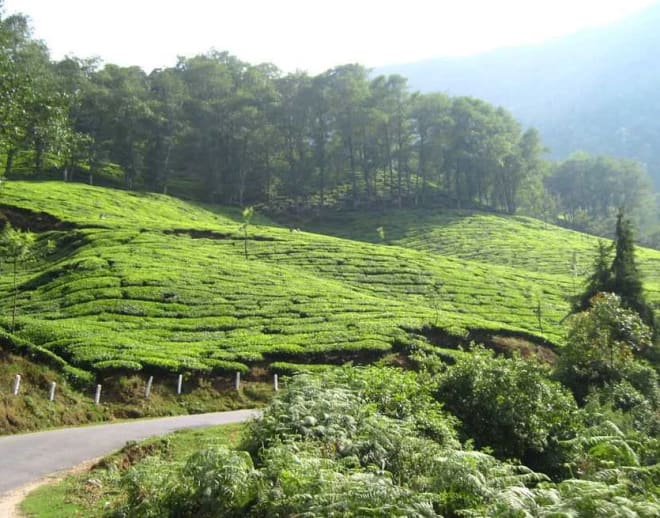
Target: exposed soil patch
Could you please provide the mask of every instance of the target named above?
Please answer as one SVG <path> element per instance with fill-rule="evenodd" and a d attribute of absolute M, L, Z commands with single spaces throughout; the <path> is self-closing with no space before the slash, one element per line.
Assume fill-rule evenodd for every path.
<path fill-rule="evenodd" d="M 41 232 L 54 230 L 63 231 L 79 228 L 79 226 L 70 222 L 65 222 L 48 213 L 42 212 L 37 212 L 22 208 L 0 204 L 0 226 L 4 227 L 8 221 L 14 227 L 24 231 Z"/>
<path fill-rule="evenodd" d="M 367 365 L 375 362 L 392 351 L 386 351 L 362 349 L 364 350 L 338 351 L 299 352 L 293 353 L 279 352 L 271 354 L 266 352 L 262 353 L 267 364 L 279 361 L 292 361 L 296 363 L 309 363 L 314 364 L 319 363 L 326 364 L 341 365 L 348 362 L 352 362 L 358 365 Z"/>
<path fill-rule="evenodd" d="M 217 240 L 232 239 L 236 238 L 230 234 L 222 233 L 210 230 L 186 229 L 172 229 L 170 230 L 165 230 L 164 233 L 168 235 L 187 235 L 195 239 L 213 239 Z"/>
<path fill-rule="evenodd" d="M 433 326 L 426 326 L 421 329 L 406 330 L 421 334 L 433 345 L 452 348 L 467 347 L 472 343 L 479 343 L 501 354 L 510 355 L 517 351 L 524 357 L 530 357 L 534 356 L 545 362 L 553 364 L 557 357 L 557 349 L 556 345 L 548 341 L 524 332 L 514 332 L 506 330 L 494 331 L 479 329 L 473 329 L 464 337 L 459 337 L 450 334 L 440 328 Z"/>
<path fill-rule="evenodd" d="M 150 456 L 154 456 L 166 451 L 168 447 L 168 441 L 164 438 L 154 442 L 145 444 L 140 442 L 130 441 L 118 452 L 110 457 L 106 457 L 95 463 L 90 468 L 91 470 L 102 469 L 107 469 L 114 467 L 122 471 L 125 471 L 145 458 Z"/>
<path fill-rule="evenodd" d="M 234 234 L 217 232 L 212 230 L 186 229 L 170 229 L 163 232 L 168 235 L 187 235 L 194 239 L 232 240 L 238 240 L 242 241 L 244 237 Z M 251 235 L 247 237 L 249 241 L 266 241 L 273 242 L 282 240 L 267 236 Z"/>

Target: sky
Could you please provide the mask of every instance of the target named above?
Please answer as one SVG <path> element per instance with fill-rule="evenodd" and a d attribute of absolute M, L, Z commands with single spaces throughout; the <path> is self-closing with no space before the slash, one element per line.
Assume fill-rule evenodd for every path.
<path fill-rule="evenodd" d="M 20 12 L 30 17 L 35 37 L 46 41 L 54 60 L 66 56 L 99 57 L 105 62 L 125 66 L 138 65 L 146 71 L 176 65 L 177 56 L 192 56 L 213 49 L 230 52 L 242 60 L 253 64 L 270 62 L 286 72 L 302 70 L 315 74 L 337 65 L 356 62 L 370 67 L 419 61 L 430 58 L 467 55 L 503 47 L 539 43 L 586 27 L 604 25 L 640 10 L 658 0 L 298 0 L 5 0 L 5 15 Z"/>

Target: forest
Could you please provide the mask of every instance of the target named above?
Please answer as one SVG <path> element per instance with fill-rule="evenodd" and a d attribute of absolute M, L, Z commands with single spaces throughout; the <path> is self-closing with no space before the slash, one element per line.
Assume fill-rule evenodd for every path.
<path fill-rule="evenodd" d="M 341 65 L 315 76 L 302 72 L 285 74 L 270 64 L 251 65 L 225 52 L 211 51 L 202 55 L 180 58 L 174 66 L 146 73 L 138 67 L 124 67 L 71 56 L 59 61 L 51 61 L 46 44 L 32 37 L 29 22 L 23 15 L 0 16 L 0 162 L 6 178 L 58 179 L 173 194 L 185 198 L 240 206 L 263 205 L 274 211 L 321 211 L 326 207 L 361 208 L 475 208 L 528 215 L 597 234 L 610 234 L 616 211 L 623 206 L 634 218 L 644 244 L 655 245 L 658 240 L 656 198 L 646 169 L 635 161 L 577 153 L 561 163 L 548 162 L 537 130 L 523 128 L 507 111 L 475 98 L 411 91 L 404 76 L 394 75 L 373 77 L 369 70 L 358 64 Z"/>

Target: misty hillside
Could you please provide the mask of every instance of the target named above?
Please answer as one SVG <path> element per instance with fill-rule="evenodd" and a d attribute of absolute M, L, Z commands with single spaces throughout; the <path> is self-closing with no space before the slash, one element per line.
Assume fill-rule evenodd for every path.
<path fill-rule="evenodd" d="M 455 95 L 475 96 L 505 107 L 525 124 L 538 128 L 553 157 L 562 158 L 578 149 L 636 159 L 646 163 L 656 183 L 660 185 L 660 70 L 657 63 L 660 52 L 660 3 L 624 20 L 602 27 L 589 29 L 536 46 L 502 49 L 470 57 L 437 59 L 376 69 L 375 73 L 398 73 L 409 78 L 410 87 L 423 91 L 442 91 Z"/>

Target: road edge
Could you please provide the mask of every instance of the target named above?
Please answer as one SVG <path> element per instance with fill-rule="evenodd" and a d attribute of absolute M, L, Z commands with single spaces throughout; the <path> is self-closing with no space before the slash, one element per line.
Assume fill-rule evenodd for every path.
<path fill-rule="evenodd" d="M 77 465 L 70 468 L 52 473 L 42 478 L 28 483 L 20 487 L 0 495 L 0 518 L 26 518 L 20 508 L 22 503 L 29 494 L 40 487 L 49 484 L 57 483 L 69 476 L 81 473 L 88 470 L 104 457 L 98 457 L 96 458 L 87 460 Z"/>

